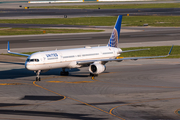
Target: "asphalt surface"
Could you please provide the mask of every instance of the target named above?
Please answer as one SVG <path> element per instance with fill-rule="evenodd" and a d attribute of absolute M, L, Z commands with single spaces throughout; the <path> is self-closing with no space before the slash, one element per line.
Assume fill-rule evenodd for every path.
<path fill-rule="evenodd" d="M 179 109 L 180 97 L 179 77 L 180 63 L 180 59 L 152 59 L 132 61 L 110 62 L 106 64 L 106 71 L 99 75 L 98 77 L 92 78 L 89 75 L 88 67 L 77 69 L 73 69 L 69 70 L 70 74 L 69 76 L 59 76 L 61 69 L 54 69 L 40 75 L 42 80 L 39 82 L 35 82 L 35 74 L 33 71 L 29 71 L 24 68 L 25 57 L 16 57 L 0 55 L 0 119 L 22 119 L 55 120 L 57 119 L 70 120 L 74 119 L 79 120 L 89 120 L 93 119 L 100 120 L 133 120 L 153 120 L 166 119 L 175 120 L 180 119 Z M 10 41 L 11 48 L 18 48 L 22 51 L 27 48 L 31 48 L 31 51 L 35 51 L 37 46 L 46 46 L 44 47 L 62 45 L 63 47 L 70 48 L 66 45 L 71 45 L 84 44 L 82 45 L 96 44 L 100 41 L 105 45 L 108 41 L 110 32 L 104 33 L 73 34 L 57 35 L 17 36 L 8 36 L 0 37 L 1 48 L 6 48 L 7 41 Z M 160 42 L 153 45 L 163 45 L 167 40 L 170 44 L 175 41 L 179 41 L 179 28 L 165 28 L 143 27 L 133 28 L 135 27 L 129 27 L 127 28 L 123 28 L 121 35 L 120 43 L 125 44 L 140 43 L 149 45 L 155 42 Z"/>
<path fill-rule="evenodd" d="M 54 120 L 60 119 L 67 120 L 89 120 L 93 119 L 100 120 L 141 120 L 156 120 L 163 119 L 176 120 L 180 118 L 179 113 L 180 96 L 179 77 L 180 64 L 179 59 L 153 59 L 149 60 L 127 61 L 119 62 L 121 63 L 113 62 L 107 63 L 107 70 L 99 76 L 92 79 L 89 75 L 88 68 L 74 69 L 70 69 L 70 75 L 65 77 L 59 75 L 60 69 L 51 70 L 41 74 L 42 81 L 38 82 L 35 82 L 35 75 L 33 72 L 25 70 L 24 65 L 25 58 L 20 58 L 9 56 L 0 56 L 0 97 L 0 119 L 20 119 L 27 120 L 25 119 Z"/>
<path fill-rule="evenodd" d="M 88 68 L 72 69 L 70 70 L 70 75 L 65 77 L 59 75 L 61 69 L 50 70 L 50 71 L 41 74 L 42 81 L 38 82 L 35 82 L 35 74 L 31 71 L 27 71 L 24 67 L 25 58 L 0 55 L 0 119 L 7 119 L 12 120 L 16 119 L 25 120 L 29 119 L 48 120 L 55 120 L 59 119 L 68 120 L 89 120 L 93 119 L 100 120 L 133 120 L 155 120 L 166 119 L 175 120 L 180 119 L 180 107 L 178 106 L 180 103 L 180 91 L 179 82 L 180 59 L 156 59 L 132 61 L 114 62 L 107 63 L 107 70 L 96 78 L 90 78 Z M 31 48 L 32 52 L 38 47 L 71 46 L 77 45 L 102 44 L 106 44 L 108 41 L 111 33 L 109 30 L 103 33 L 64 34 L 50 35 L 6 36 L 0 37 L 0 49 L 6 49 L 7 41 L 10 41 L 11 48 L 18 48 L 22 50 L 24 48 Z M 165 42 L 170 42 L 179 41 L 180 35 L 180 28 L 155 28 L 143 27 L 135 28 L 133 27 L 123 28 L 132 32 L 122 32 L 121 35 L 120 43 L 128 44 L 135 43 L 145 43 L 150 45 L 149 43 L 157 42 L 161 45 Z M 66 28 L 71 26 L 62 26 Z"/>
<path fill-rule="evenodd" d="M 20 9 L 24 9 L 24 7 L 37 6 L 65 6 L 70 5 L 68 6 L 79 5 L 90 5 L 88 4 L 95 5 L 102 5 L 117 4 L 152 4 L 157 3 L 155 4 L 162 3 L 178 3 L 180 2 L 179 0 L 175 0 L 161 1 L 163 0 L 157 1 L 129 1 L 125 2 L 127 1 L 119 2 L 88 2 L 72 3 L 61 3 L 49 4 L 45 3 L 47 4 L 39 3 L 29 4 L 28 1 L 24 0 L 5 0 L 1 2 L 0 1 L 1 6 L 0 4 L 0 8 L 11 8 Z M 30 0 L 33 1 L 38 1 L 36 0 Z M 23 7 L 20 7 L 21 6 Z"/>
<path fill-rule="evenodd" d="M 116 16 L 122 14 L 120 15 L 125 15 L 129 14 L 130 16 L 149 15 L 163 15 L 179 16 L 180 14 L 180 8 L 168 8 L 144 9 L 97 9 L 99 8 L 95 9 L 8 9 L 2 8 L 4 9 L 0 9 L 0 18 L 3 19 L 16 19 L 41 18 L 61 18 L 65 16 L 63 15 L 67 15 L 67 17 L 82 17 L 101 16 Z"/>
<path fill-rule="evenodd" d="M 96 33 L 84 33 L 64 34 L 60 34 L 34 35 L 14 36 L 0 36 L 0 48 L 2 49 L 6 49 L 7 47 L 7 43 L 9 40 L 11 48 L 24 48 L 43 47 L 63 46 L 86 45 L 90 45 L 107 44 L 109 40 L 112 29 L 112 28 L 107 29 L 109 30 L 108 32 Z M 151 27 L 123 27 L 121 33 L 119 43 L 131 43 L 148 42 L 173 41 L 180 40 L 180 28 L 167 28 L 161 27 L 163 28 Z"/>

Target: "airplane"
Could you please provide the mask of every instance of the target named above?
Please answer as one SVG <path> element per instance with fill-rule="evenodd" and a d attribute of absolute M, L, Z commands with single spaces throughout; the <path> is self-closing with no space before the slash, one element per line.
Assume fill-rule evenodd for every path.
<path fill-rule="evenodd" d="M 10 50 L 9 42 L 8 40 L 7 52 L 10 54 L 14 54 L 28 57 L 25 63 L 25 67 L 27 70 L 34 71 L 36 74 L 36 81 L 41 81 L 40 74 L 40 72 L 47 71 L 51 69 L 62 68 L 62 70 L 59 75 L 67 75 L 70 73 L 67 71 L 65 71 L 65 69 L 72 68 L 89 67 L 90 76 L 96 76 L 106 70 L 106 68 L 105 64 L 109 62 L 110 61 L 115 61 L 119 62 L 125 60 L 133 60 L 151 58 L 167 57 L 171 53 L 173 46 L 171 48 L 168 54 L 164 56 L 160 56 L 140 57 L 130 57 L 117 59 L 117 58 L 121 53 L 137 51 L 146 50 L 150 50 L 148 49 L 141 49 L 122 51 L 119 47 L 118 49 L 118 44 L 120 35 L 121 23 L 122 19 L 122 15 L 119 15 L 118 17 L 107 46 L 103 46 L 93 47 L 87 46 L 83 48 L 69 49 L 57 50 L 49 51 L 37 52 L 30 55 L 12 52 Z"/>

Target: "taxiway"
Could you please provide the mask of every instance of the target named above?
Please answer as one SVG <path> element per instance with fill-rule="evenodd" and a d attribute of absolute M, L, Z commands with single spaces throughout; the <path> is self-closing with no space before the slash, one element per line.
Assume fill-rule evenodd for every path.
<path fill-rule="evenodd" d="M 175 120 L 179 119 L 179 112 L 180 96 L 179 77 L 180 64 L 179 59 L 156 59 L 132 61 L 114 62 L 107 63 L 107 70 L 97 77 L 93 78 L 89 76 L 88 68 L 74 69 L 70 70 L 70 75 L 65 77 L 59 75 L 60 69 L 51 70 L 46 73 L 41 73 L 42 81 L 38 82 L 35 81 L 35 76 L 33 72 L 25 70 L 24 65 L 25 58 L 20 58 L 8 56 L 2 56 L 1 54 L 0 61 L 1 66 L 0 71 L 0 119 L 41 119 L 46 120 L 50 119 L 54 120 L 58 119 L 69 120 L 75 119 L 82 120 L 86 119 L 89 120 L 93 119 L 102 120 L 109 120 L 113 119 L 130 120 L 132 119 L 137 120 L 141 119 L 148 120 L 170 119 Z"/>

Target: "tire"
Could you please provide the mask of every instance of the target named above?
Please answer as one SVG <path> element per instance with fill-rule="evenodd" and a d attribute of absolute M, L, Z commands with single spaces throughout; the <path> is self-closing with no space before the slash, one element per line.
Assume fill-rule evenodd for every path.
<path fill-rule="evenodd" d="M 91 74 L 90 72 L 90 76 L 93 76 L 92 72 Z"/>
<path fill-rule="evenodd" d="M 90 76 L 93 77 L 97 77 L 99 75 L 97 74 L 90 73 Z"/>
<path fill-rule="evenodd" d="M 60 75 L 63 76 L 64 76 L 64 72 L 60 72 Z"/>
<path fill-rule="evenodd" d="M 65 75 L 68 76 L 69 74 L 69 72 L 65 72 Z"/>

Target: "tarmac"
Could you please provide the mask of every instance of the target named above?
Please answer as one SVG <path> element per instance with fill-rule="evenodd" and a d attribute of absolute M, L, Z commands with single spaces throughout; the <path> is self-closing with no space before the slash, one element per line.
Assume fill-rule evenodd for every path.
<path fill-rule="evenodd" d="M 33 119 L 46 120 L 50 119 L 54 120 L 58 119 L 69 120 L 75 119 L 80 120 L 89 119 L 87 120 L 95 119 L 99 120 L 103 119 L 112 120 L 112 119 L 116 120 L 137 120 L 141 119 L 148 120 L 152 120 L 166 119 L 175 120 L 179 119 L 179 115 L 180 93 L 179 81 L 180 59 L 156 59 L 116 62 L 111 62 L 106 64 L 107 70 L 97 77 L 90 78 L 88 68 L 74 69 L 69 70 L 71 75 L 65 77 L 59 75 L 61 69 L 50 70 L 50 71 L 41 74 L 42 81 L 38 82 L 35 81 L 35 74 L 31 71 L 26 70 L 24 67 L 24 62 L 26 58 L 22 57 L 16 57 L 0 55 L 0 96 L 0 119 Z"/>
<path fill-rule="evenodd" d="M 138 119 L 147 120 L 155 120 L 164 119 L 177 120 L 180 116 L 179 112 L 180 108 L 177 104 L 180 104 L 180 91 L 179 82 L 180 59 L 151 59 L 132 61 L 112 62 L 106 63 L 106 71 L 94 78 L 89 76 L 88 67 L 77 69 L 69 69 L 70 75 L 68 76 L 59 76 L 61 69 L 56 69 L 40 74 L 42 81 L 38 82 L 35 81 L 35 73 L 32 71 L 25 70 L 24 63 L 27 57 L 17 57 L 4 55 L 0 55 L 0 106 L 0 119 L 18 119 L 25 120 L 29 119 L 48 120 L 50 119 L 55 120 L 59 119 L 66 120 L 89 120 L 93 119 L 102 120 L 106 119 L 109 120 L 140 120 Z M 179 45 L 180 40 L 176 40 L 174 41 L 166 41 L 126 43 L 119 44 L 125 47 L 149 46 L 166 45 L 170 45 L 175 42 Z M 65 46 L 65 48 L 80 47 L 83 45 Z M 27 48 L 23 50 L 37 50 L 37 48 Z M 22 49 L 15 48 L 16 51 L 22 51 Z M 53 48 L 51 47 L 45 47 L 46 50 Z"/>
<path fill-rule="evenodd" d="M 55 69 L 41 74 L 42 81 L 38 82 L 35 81 L 35 72 L 26 70 L 24 66 L 25 57 L 19 57 L 4 55 L 0 55 L 0 119 L 17 120 L 27 120 L 31 119 L 46 120 L 55 120 L 59 119 L 64 120 L 121 120 L 162 120 L 160 119 L 176 120 L 180 119 L 180 86 L 179 76 L 180 66 L 180 59 L 149 59 L 133 61 L 112 62 L 106 63 L 106 71 L 105 71 L 97 77 L 90 77 L 89 74 L 88 67 L 76 69 L 69 69 L 70 75 L 68 76 L 60 76 L 61 69 Z M 75 44 L 78 40 L 77 39 L 73 40 L 67 37 L 70 34 L 64 35 L 64 38 L 68 38 L 68 40 L 73 41 L 71 45 L 64 43 L 60 45 L 55 41 L 62 35 L 44 35 L 22 36 L 14 36 L 8 37 L 6 36 L 0 37 L 0 42 L 1 46 L 0 53 L 6 53 L 6 47 L 7 41 L 10 41 L 11 47 L 13 52 L 19 52 L 48 50 L 70 48 L 82 47 L 86 45 L 90 45 L 94 46 L 97 42 L 96 39 L 101 38 L 99 44 L 104 46 L 106 42 L 104 40 L 107 36 L 102 35 L 111 33 L 107 31 L 103 34 L 97 35 L 95 39 L 85 39 L 86 43 L 81 41 L 82 45 Z M 180 45 L 179 32 L 173 28 L 164 29 L 160 28 L 144 29 L 140 28 L 136 28 L 137 31 L 129 33 L 128 30 L 122 34 L 122 41 L 120 41 L 119 47 L 130 47 L 151 46 Z M 54 45 L 48 46 L 51 42 L 45 41 L 37 42 L 34 44 L 30 43 L 26 44 L 27 40 L 44 40 L 49 37 L 53 41 Z M 5 7 L 18 8 L 20 4 L 9 4 Z M 86 38 L 88 34 L 83 33 L 85 37 Z M 26 42 L 22 42 L 23 39 Z M 94 36 L 95 34 L 90 33 Z M 55 38 L 50 37 L 55 36 Z M 62 42 L 61 40 L 57 42 Z"/>
<path fill-rule="evenodd" d="M 89 75 L 88 67 L 79 69 L 69 69 L 70 75 L 65 77 L 59 75 L 61 70 L 62 69 L 55 69 L 41 74 L 42 81 L 38 82 L 35 81 L 35 73 L 32 71 L 25 70 L 24 63 L 27 58 L 21 57 L 16 57 L 4 55 L 0 55 L 0 105 L 0 119 L 7 119 L 11 120 L 18 119 L 25 120 L 29 119 L 48 120 L 50 119 L 55 120 L 59 119 L 66 120 L 70 120 L 74 119 L 79 120 L 88 120 L 95 119 L 99 120 L 103 119 L 112 120 L 132 120 L 130 119 L 137 120 L 141 119 L 148 120 L 154 120 L 165 119 L 176 120 L 180 117 L 178 104 L 180 104 L 180 92 L 179 81 L 180 59 L 156 59 L 116 62 L 111 62 L 106 64 L 106 71 L 99 75 L 98 77 L 92 78 Z"/>

